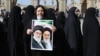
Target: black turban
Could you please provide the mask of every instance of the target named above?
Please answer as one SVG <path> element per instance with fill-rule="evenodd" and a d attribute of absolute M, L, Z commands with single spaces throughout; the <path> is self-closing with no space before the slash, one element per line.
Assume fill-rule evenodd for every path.
<path fill-rule="evenodd" d="M 43 27 L 39 25 L 38 25 L 33 28 L 33 32 L 36 32 L 34 31 L 39 30 L 43 32 Z"/>

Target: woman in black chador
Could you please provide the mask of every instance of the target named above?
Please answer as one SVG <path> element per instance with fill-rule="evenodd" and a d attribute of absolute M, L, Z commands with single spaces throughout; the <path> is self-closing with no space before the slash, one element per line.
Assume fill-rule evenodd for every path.
<path fill-rule="evenodd" d="M 33 17 L 28 23 L 25 28 L 25 33 L 24 31 L 25 35 L 22 37 L 26 38 L 23 40 L 25 40 L 24 44 L 25 42 L 25 56 L 41 56 L 41 51 L 36 50 L 32 50 L 32 52 L 30 47 L 31 45 L 31 37 L 32 31 L 31 27 L 32 23 L 32 20 L 40 20 L 47 19 L 46 14 L 46 12 L 44 11 L 46 11 L 44 7 L 42 5 L 38 5 L 37 7 L 36 5 L 35 14 Z"/>
<path fill-rule="evenodd" d="M 54 48 L 55 46 L 54 51 L 55 56 L 68 56 L 69 55 L 68 52 L 69 47 L 65 37 L 64 30 L 63 31 L 65 22 L 66 17 L 64 12 L 59 12 L 57 16 L 56 23 L 57 30 L 55 31 L 54 42 Z"/>
<path fill-rule="evenodd" d="M 69 56 L 73 55 L 71 56 L 78 56 L 82 55 L 82 34 L 81 33 L 80 22 L 78 17 L 79 11 L 80 10 L 75 7 L 72 7 L 69 11 L 67 19 L 65 20 L 65 24 L 64 29 L 66 38 L 70 47 L 70 53 L 71 55 Z"/>
<path fill-rule="evenodd" d="M 7 40 L 7 36 L 3 26 L 3 24 L 0 20 L 0 50 L 1 54 L 0 55 L 5 56 L 9 56 L 9 49 Z"/>
<path fill-rule="evenodd" d="M 21 20 L 22 19 L 21 12 L 21 8 L 17 6 L 15 6 L 11 8 L 11 12 L 9 17 L 10 17 L 8 20 L 8 42 L 10 51 L 8 52 L 10 52 L 10 56 L 24 56 L 23 42 L 22 35 L 23 30 L 23 26 Z"/>
<path fill-rule="evenodd" d="M 25 14 L 23 15 L 23 19 L 22 22 L 23 22 L 23 26 L 24 26 L 23 37 L 24 39 L 25 56 L 27 56 L 29 54 L 29 56 L 31 56 L 30 52 L 32 51 L 29 48 L 30 48 L 29 42 L 30 43 L 30 40 L 31 38 L 30 38 L 30 35 L 28 35 L 26 34 L 26 29 L 27 29 L 27 27 L 29 27 L 30 25 L 27 24 L 32 23 L 30 22 L 33 19 L 33 16 L 34 16 L 34 6 L 30 5 L 26 7 L 26 9 L 25 9 Z M 27 25 L 28 25 L 28 26 Z"/>
<path fill-rule="evenodd" d="M 41 5 L 38 5 L 38 6 L 37 5 L 35 10 L 35 14 L 32 20 L 31 19 L 27 26 L 26 26 L 26 29 L 25 32 L 24 32 L 26 35 L 25 35 L 25 45 L 27 45 L 27 47 L 25 49 L 28 49 L 26 50 L 27 56 L 31 56 L 32 55 L 32 56 L 44 56 L 44 54 L 46 54 L 46 53 L 44 53 L 43 51 L 39 51 L 39 50 L 33 50 L 31 51 L 30 47 L 31 45 L 30 45 L 31 44 L 31 35 L 33 31 L 32 31 L 32 29 L 31 29 L 32 20 L 49 20 L 47 19 L 47 14 L 46 14 L 46 11 L 45 9 L 44 6 Z M 30 38 L 30 39 L 27 40 L 27 38 Z M 33 28 L 34 29 L 34 28 Z M 53 30 L 53 29 L 52 30 Z M 29 40 L 29 41 L 28 40 Z M 43 52 L 43 53 L 42 52 Z M 43 53 L 44 53 L 44 54 Z M 48 56 L 48 55 L 47 56 Z"/>
<path fill-rule="evenodd" d="M 99 40 L 100 42 L 100 32 L 99 25 L 98 21 L 96 17 L 96 9 L 91 7 L 92 8 L 88 8 L 86 11 L 84 20 L 83 25 L 83 56 L 100 56 L 99 54 L 100 50 L 100 45 L 99 47 L 100 43 Z"/>

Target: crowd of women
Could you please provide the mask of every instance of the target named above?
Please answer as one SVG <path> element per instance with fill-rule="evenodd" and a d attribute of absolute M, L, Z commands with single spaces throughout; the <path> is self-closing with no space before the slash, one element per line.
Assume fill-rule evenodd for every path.
<path fill-rule="evenodd" d="M 8 17 L 4 17 L 8 20 L 4 21 L 7 23 L 1 22 L 0 23 L 0 38 L 1 48 L 0 50 L 2 55 L 5 56 L 100 56 L 100 38 L 100 28 L 99 23 L 96 17 L 96 9 L 92 7 L 86 9 L 85 16 L 83 19 L 83 23 L 82 32 L 81 29 L 80 24 L 80 20 L 78 16 L 78 15 L 80 12 L 80 11 L 77 7 L 73 7 L 69 9 L 67 18 L 64 12 L 60 12 L 56 11 L 55 10 L 51 8 L 47 8 L 47 10 L 44 6 L 40 5 L 36 6 L 36 8 L 31 5 L 30 5 L 23 9 L 24 11 L 24 13 L 21 13 L 21 8 L 19 6 L 15 6 L 11 8 L 11 11 Z M 53 37 L 53 51 L 33 50 L 32 51 L 30 47 L 31 41 L 31 35 L 32 31 L 31 28 L 31 24 L 33 19 L 38 20 L 54 20 L 54 23 L 52 27 Z"/>

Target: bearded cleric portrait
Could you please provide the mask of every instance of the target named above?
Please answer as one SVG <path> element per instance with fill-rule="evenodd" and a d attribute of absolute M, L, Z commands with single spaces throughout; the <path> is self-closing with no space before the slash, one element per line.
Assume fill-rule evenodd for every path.
<path fill-rule="evenodd" d="M 42 35 L 43 27 L 39 25 L 38 25 L 34 27 L 33 31 L 32 35 L 33 33 L 32 40 L 32 48 L 34 48 L 39 49 L 37 48 L 42 49 L 44 48 L 41 41 Z"/>

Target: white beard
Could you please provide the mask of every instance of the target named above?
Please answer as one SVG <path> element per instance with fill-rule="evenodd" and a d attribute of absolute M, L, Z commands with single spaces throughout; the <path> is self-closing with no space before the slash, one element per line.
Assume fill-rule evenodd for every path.
<path fill-rule="evenodd" d="M 50 42 L 50 39 L 46 39 L 44 38 L 43 40 L 45 43 Z"/>
<path fill-rule="evenodd" d="M 38 43 L 41 42 L 41 37 L 37 38 L 39 37 L 34 36 L 33 37 Z"/>
<path fill-rule="evenodd" d="M 50 39 L 43 39 L 43 40 L 46 44 L 46 49 L 51 50 L 52 50 L 52 45 Z"/>

